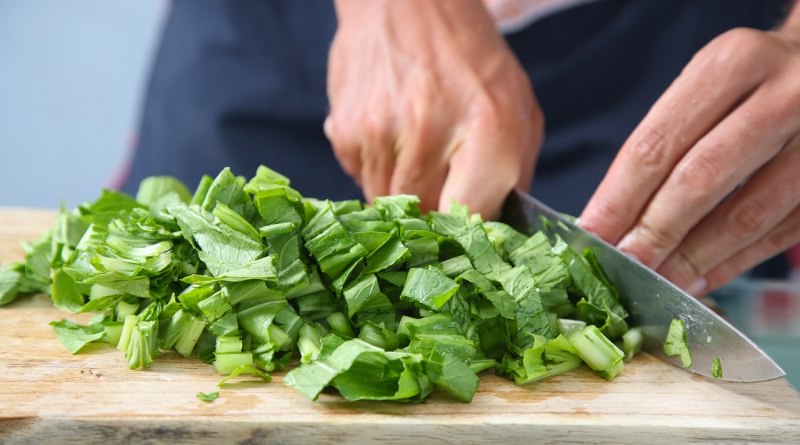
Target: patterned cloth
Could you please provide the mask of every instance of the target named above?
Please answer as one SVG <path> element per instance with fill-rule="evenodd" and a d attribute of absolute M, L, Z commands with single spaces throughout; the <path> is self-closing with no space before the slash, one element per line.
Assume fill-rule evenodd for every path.
<path fill-rule="evenodd" d="M 789 250 L 787 254 L 788 259 L 791 270 L 791 274 L 793 281 L 800 282 L 800 243 L 799 243 Z"/>
<path fill-rule="evenodd" d="M 517 31 L 545 17 L 576 6 L 596 0 L 484 0 L 484 3 L 495 19 L 499 29 L 504 33 L 509 33 Z"/>

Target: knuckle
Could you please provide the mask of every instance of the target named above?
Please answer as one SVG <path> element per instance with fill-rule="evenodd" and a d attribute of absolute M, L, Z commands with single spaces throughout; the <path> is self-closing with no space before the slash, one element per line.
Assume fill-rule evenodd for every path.
<path fill-rule="evenodd" d="M 370 144 L 381 144 L 382 141 L 386 140 L 389 134 L 389 120 L 384 113 L 376 112 L 364 114 L 360 121 L 360 127 L 365 141 Z"/>
<path fill-rule="evenodd" d="M 766 228 L 767 223 L 769 219 L 769 213 L 765 205 L 758 199 L 752 198 L 742 203 L 731 211 L 729 219 L 728 228 L 736 238 L 752 238 L 761 234 Z"/>
<path fill-rule="evenodd" d="M 740 27 L 729 30 L 722 34 L 714 40 L 712 44 L 723 50 L 729 56 L 734 57 L 737 55 L 749 55 L 761 49 L 765 39 L 765 33 L 752 28 Z"/>
<path fill-rule="evenodd" d="M 720 35 L 705 47 L 698 55 L 699 59 L 707 63 L 717 72 L 734 72 L 742 70 L 752 71 L 753 58 L 761 58 L 766 56 L 765 45 L 769 38 L 765 32 L 749 28 L 734 28 Z"/>
<path fill-rule="evenodd" d="M 800 209 L 791 218 L 778 229 L 766 236 L 764 240 L 766 244 L 765 249 L 769 257 L 800 242 Z"/>
<path fill-rule="evenodd" d="M 704 196 L 720 187 L 720 182 L 724 177 L 718 162 L 713 158 L 701 153 L 697 153 L 686 162 L 682 162 L 676 169 L 676 179 L 678 186 L 685 190 L 690 197 L 697 196 Z"/>
<path fill-rule="evenodd" d="M 618 227 L 626 225 L 626 218 L 616 205 L 604 199 L 600 199 L 592 203 L 592 214 L 587 217 L 588 222 L 592 222 L 597 221 L 605 227 Z M 587 227 L 588 230 L 592 231 L 593 227 Z"/>
<path fill-rule="evenodd" d="M 646 239 L 658 250 L 669 250 L 677 246 L 681 239 L 681 235 L 675 231 L 661 225 L 653 224 L 646 220 L 642 220 L 636 229 L 639 235 Z"/>
<path fill-rule="evenodd" d="M 682 276 L 689 277 L 691 280 L 702 276 L 703 272 L 697 260 L 693 257 L 691 253 L 682 249 L 677 251 L 676 258 L 680 268 L 680 272 Z"/>
<path fill-rule="evenodd" d="M 646 128 L 631 142 L 629 152 L 637 165 L 644 167 L 659 167 L 665 162 L 666 156 L 666 140 L 662 131 L 652 128 Z"/>

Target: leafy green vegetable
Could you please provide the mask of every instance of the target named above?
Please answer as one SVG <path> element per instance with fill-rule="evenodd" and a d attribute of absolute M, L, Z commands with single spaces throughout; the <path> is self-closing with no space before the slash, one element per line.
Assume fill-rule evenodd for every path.
<path fill-rule="evenodd" d="M 453 296 L 458 289 L 459 285 L 442 273 L 435 270 L 431 270 L 422 268 L 413 268 L 409 270 L 407 278 L 401 294 L 401 298 L 418 304 L 424 308 L 431 310 L 439 310 Z"/>
<path fill-rule="evenodd" d="M 64 319 L 58 322 L 51 322 L 50 325 L 53 326 L 57 339 L 73 354 L 78 352 L 90 343 L 100 340 L 103 336 L 105 331 L 102 325 L 98 324 L 83 326 L 68 320 Z"/>
<path fill-rule="evenodd" d="M 680 356 L 683 367 L 687 368 L 691 367 L 692 360 L 688 345 L 684 321 L 676 318 L 671 321 L 667 335 L 663 345 L 663 351 L 668 356 Z"/>
<path fill-rule="evenodd" d="M 641 351 L 644 341 L 644 337 L 641 328 L 632 328 L 623 335 L 623 344 L 622 349 L 625 354 L 625 361 L 630 361 L 637 354 Z"/>
<path fill-rule="evenodd" d="M 219 393 L 217 392 L 211 392 L 207 393 L 197 392 L 196 397 L 200 400 L 209 403 L 214 401 L 215 400 L 219 397 Z"/>
<path fill-rule="evenodd" d="M 141 182 L 135 199 L 138 203 L 149 206 L 157 202 L 170 194 L 175 194 L 178 201 L 188 204 L 191 199 L 191 195 L 185 185 L 173 177 L 165 176 L 147 177 Z"/>
<path fill-rule="evenodd" d="M 479 385 L 479 373 L 491 368 L 523 385 L 567 372 L 585 363 L 610 380 L 623 369 L 623 353 L 610 341 L 620 339 L 627 360 L 641 348 L 641 331 L 629 330 L 617 290 L 609 283 L 591 252 L 576 253 L 562 240 L 539 232 L 529 237 L 500 222 L 486 222 L 454 202 L 449 212 L 420 213 L 418 197 L 407 195 L 377 197 L 372 206 L 353 200 L 335 202 L 302 197 L 281 174 L 261 165 L 249 181 L 226 168 L 214 178 L 204 176 L 193 195 L 174 177 L 152 177 L 143 181 L 135 199 L 120 192 L 104 191 L 97 200 L 58 214 L 50 231 L 25 246 L 26 260 L 0 269 L 0 305 L 10 303 L 21 293 L 50 292 L 54 306 L 68 312 L 99 312 L 87 327 L 64 320 L 53 324 L 56 336 L 73 353 L 96 341 L 116 346 L 132 369 L 147 368 L 163 350 L 174 350 L 185 358 L 195 354 L 224 376 L 220 385 L 245 373 L 269 381 L 268 371 L 286 368 L 298 357 L 301 364 L 287 374 L 284 381 L 312 399 L 331 386 L 348 400 L 388 400 L 421 402 L 436 388 L 463 402 L 471 401 Z M 217 392 L 198 396 L 213 401 Z"/>
<path fill-rule="evenodd" d="M 238 377 L 241 375 L 252 375 L 258 377 L 261 381 L 266 382 L 270 382 L 271 378 L 268 374 L 254 366 L 250 364 L 242 364 L 234 369 L 230 374 L 223 378 L 218 384 L 219 388 L 227 384 L 230 384 L 229 381 Z"/>
<path fill-rule="evenodd" d="M 623 367 L 623 361 L 624 353 L 617 347 L 594 325 L 588 325 L 582 330 L 573 334 L 569 338 L 569 342 L 576 350 L 581 359 L 591 368 L 607 379 L 611 380 L 620 372 Z"/>
<path fill-rule="evenodd" d="M 18 271 L 11 269 L 0 270 L 0 306 L 13 302 L 16 297 L 19 289 L 19 285 L 21 277 L 20 273 Z"/>

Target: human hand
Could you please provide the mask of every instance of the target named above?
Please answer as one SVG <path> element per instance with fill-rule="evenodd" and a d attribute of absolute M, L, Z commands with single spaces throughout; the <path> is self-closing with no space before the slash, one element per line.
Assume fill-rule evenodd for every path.
<path fill-rule="evenodd" d="M 580 224 L 695 295 L 718 288 L 744 271 L 800 241 L 800 33 L 796 23 L 791 22 L 780 32 L 764 32 L 748 29 L 736 29 L 721 35 L 696 54 L 680 75 L 655 104 L 627 140 L 580 218 Z"/>
<path fill-rule="evenodd" d="M 407 193 L 420 195 L 423 210 L 448 209 L 453 198 L 488 218 L 497 216 L 505 196 L 514 187 L 528 189 L 543 131 L 543 119 L 527 78 L 480 0 L 436 0 L 375 1 L 337 0 L 336 5 L 339 24 L 329 55 L 328 92 L 331 110 L 325 125 L 325 132 L 343 169 L 361 186 L 368 201 L 380 195 Z"/>

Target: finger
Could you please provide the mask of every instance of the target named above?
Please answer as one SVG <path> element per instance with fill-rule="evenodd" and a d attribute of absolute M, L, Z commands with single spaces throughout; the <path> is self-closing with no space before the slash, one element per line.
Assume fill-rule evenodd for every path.
<path fill-rule="evenodd" d="M 520 161 L 520 151 L 519 142 L 508 137 L 508 133 L 489 128 L 475 128 L 465 134 L 462 145 L 457 149 L 450 159 L 448 174 L 439 201 L 439 210 L 446 211 L 454 200 L 468 206 L 470 211 L 481 214 L 483 218 L 490 219 L 499 216 L 500 208 L 506 196 L 519 181 Z M 480 125 L 486 125 L 485 121 Z"/>
<path fill-rule="evenodd" d="M 720 287 L 766 259 L 786 250 L 800 242 L 800 208 L 797 208 L 783 221 L 755 243 L 740 251 L 732 257 L 714 268 L 702 279 L 695 285 L 698 290 L 696 294 L 711 291 Z"/>
<path fill-rule="evenodd" d="M 521 146 L 521 162 L 519 168 L 520 174 L 519 179 L 516 185 L 517 189 L 527 192 L 530 190 L 533 177 L 539 152 L 544 136 L 544 117 L 542 112 L 537 103 L 535 102 L 531 112 L 529 140 Z"/>
<path fill-rule="evenodd" d="M 344 171 L 361 187 L 362 182 L 361 173 L 362 167 L 360 146 L 354 136 L 348 132 L 342 130 L 343 125 L 337 124 L 335 119 L 330 114 L 325 120 L 323 128 L 325 134 L 333 148 L 334 154 L 338 162 Z"/>
<path fill-rule="evenodd" d="M 366 119 L 362 131 L 361 169 L 362 189 L 367 201 L 372 202 L 375 197 L 389 195 L 390 185 L 395 163 L 395 141 L 391 131 L 388 118 L 383 118 L 381 114 L 376 114 Z"/>
<path fill-rule="evenodd" d="M 800 129 L 800 123 L 796 118 L 796 113 L 800 106 L 800 100 L 786 95 L 787 84 L 777 80 L 773 82 L 766 82 L 750 97 L 698 142 L 680 161 L 648 205 L 643 215 L 617 245 L 620 249 L 633 255 L 655 270 L 680 243 L 689 231 L 750 175 L 775 156 Z"/>
<path fill-rule="evenodd" d="M 679 76 L 653 106 L 622 147 L 607 174 L 586 207 L 580 218 L 581 226 L 615 245 L 633 225 L 653 195 L 685 153 L 738 103 L 750 94 L 767 75 L 768 64 L 755 64 L 751 62 L 766 56 L 760 36 L 745 30 L 734 30 L 715 40 L 696 55 Z"/>
<path fill-rule="evenodd" d="M 658 272 L 680 287 L 688 288 L 713 268 L 747 246 L 757 241 L 782 221 L 796 208 L 800 205 L 800 195 L 797 191 L 797 173 L 800 169 L 800 136 L 774 159 L 752 177 L 738 190 L 699 224 L 659 268 Z"/>
<path fill-rule="evenodd" d="M 451 147 L 459 142 L 455 139 L 448 141 L 447 135 L 432 126 L 418 129 L 409 129 L 410 136 L 406 140 L 400 139 L 397 143 L 402 146 L 396 158 L 396 166 L 391 179 L 390 192 L 394 194 L 410 194 L 419 196 L 421 209 L 425 212 L 436 209 L 447 172 L 447 159 L 449 152 L 454 151 Z"/>

